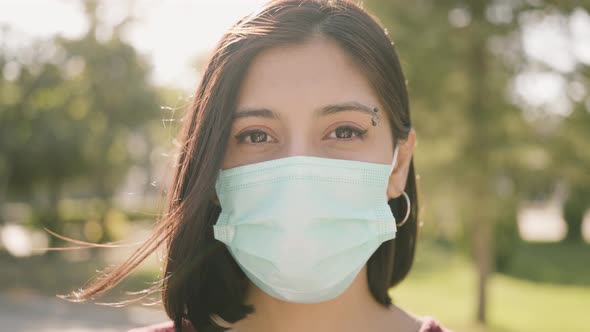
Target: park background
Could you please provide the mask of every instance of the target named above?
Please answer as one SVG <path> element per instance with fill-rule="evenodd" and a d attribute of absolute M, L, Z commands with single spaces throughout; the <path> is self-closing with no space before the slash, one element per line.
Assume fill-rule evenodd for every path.
<path fill-rule="evenodd" d="M 405 282 L 390 291 L 395 303 L 416 314 L 433 316 L 455 331 L 499 332 L 586 331 L 590 323 L 590 158 L 590 0 L 415 0 L 365 0 L 362 5 L 379 18 L 395 45 L 408 81 L 413 125 L 419 135 L 415 152 L 421 208 L 420 235 L 414 268 Z M 264 3 L 259 0 L 128 0 L 0 0 L 0 322 L 9 331 L 115 331 L 165 320 L 156 294 L 139 304 L 117 308 L 93 303 L 73 304 L 55 297 L 79 288 L 94 275 L 120 262 L 147 237 L 157 219 L 176 147 L 176 134 L 210 51 L 226 28 Z M 95 302 L 109 303 L 137 297 L 124 292 L 146 289 L 159 277 L 162 252 L 157 252 L 124 283 Z M 91 248 L 59 239 L 52 232 L 85 242 L 131 244 L 113 248 Z M 79 249 L 47 251 L 46 247 L 75 247 Z"/>

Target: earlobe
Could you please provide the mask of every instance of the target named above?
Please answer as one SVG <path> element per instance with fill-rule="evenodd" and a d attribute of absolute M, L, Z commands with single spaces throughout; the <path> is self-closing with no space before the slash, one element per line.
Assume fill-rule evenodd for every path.
<path fill-rule="evenodd" d="M 390 177 L 389 183 L 387 189 L 387 196 L 388 200 L 393 199 L 394 199 L 400 196 L 402 191 L 398 187 L 395 183 L 396 182 L 391 180 L 395 178 L 392 174 Z"/>

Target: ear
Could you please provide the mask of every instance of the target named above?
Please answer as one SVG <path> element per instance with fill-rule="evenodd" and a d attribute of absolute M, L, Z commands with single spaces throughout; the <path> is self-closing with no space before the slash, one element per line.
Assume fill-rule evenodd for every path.
<path fill-rule="evenodd" d="M 388 199 L 391 199 L 399 197 L 405 189 L 407 179 L 410 165 L 416 140 L 415 130 L 412 128 L 409 133 L 407 139 L 399 142 L 398 155 L 396 164 L 389 178 L 387 190 L 387 195 Z"/>

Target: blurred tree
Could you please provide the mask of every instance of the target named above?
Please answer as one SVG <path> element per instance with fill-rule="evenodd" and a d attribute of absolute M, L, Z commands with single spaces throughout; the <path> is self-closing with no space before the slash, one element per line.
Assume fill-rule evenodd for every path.
<path fill-rule="evenodd" d="M 87 33 L 77 41 L 60 38 L 37 42 L 28 49 L 17 51 L 2 48 L 0 58 L 5 78 L 0 85 L 0 171 L 13 199 L 31 200 L 41 219 L 41 225 L 59 233 L 62 231 L 58 216 L 58 204 L 63 187 L 66 183 L 82 183 L 83 191 L 98 195 L 103 202 L 96 214 L 103 227 L 103 241 L 109 240 L 105 220 L 114 192 L 120 185 L 132 163 L 149 164 L 149 150 L 154 122 L 160 119 L 158 92 L 148 82 L 148 68 L 145 61 L 120 36 L 125 21 L 115 28 L 110 38 L 96 39 L 99 22 L 94 1 L 87 1 L 86 10 L 91 24 Z"/>
<path fill-rule="evenodd" d="M 44 55 L 51 44 L 40 42 L 28 50 L 26 58 L 14 58 L 9 60 L 4 57 L 4 71 L 12 71 L 1 85 L 2 102 L 0 128 L 0 150 L 5 166 L 3 170 L 8 191 L 14 199 L 30 201 L 39 209 L 43 210 L 43 223 L 48 227 L 55 230 L 60 230 L 57 220 L 57 208 L 61 186 L 66 177 L 78 174 L 84 167 L 79 161 L 80 139 L 85 133 L 78 127 L 68 125 L 73 120 L 66 110 L 70 103 L 70 97 L 59 66 L 53 63 L 45 62 Z"/>
<path fill-rule="evenodd" d="M 583 241 L 582 230 L 583 217 L 590 207 L 590 188 L 586 185 L 584 186 L 576 186 L 569 193 L 564 205 L 564 218 L 568 226 L 566 240 L 570 242 L 579 242 Z"/>
<path fill-rule="evenodd" d="M 572 242 L 578 242 L 583 241 L 582 230 L 583 217 L 590 207 L 590 150 L 587 143 L 590 142 L 590 111 L 585 111 L 582 104 L 578 104 L 576 109 L 563 121 L 560 127 L 553 143 L 555 147 L 552 152 L 552 171 L 559 176 L 567 183 L 569 188 L 566 200 L 564 204 L 564 218 L 568 226 L 566 240 Z M 589 78 L 589 72 L 584 77 Z"/>
<path fill-rule="evenodd" d="M 504 248 L 495 248 L 495 245 L 507 246 L 507 241 L 518 241 L 516 235 L 494 234 L 499 231 L 515 232 L 516 212 L 519 201 L 553 186 L 556 180 L 563 178 L 564 171 L 563 165 L 569 165 L 568 177 L 573 180 L 575 172 L 587 187 L 590 180 L 579 173 L 590 173 L 579 163 L 580 157 L 574 153 L 565 154 L 559 145 L 578 145 L 587 140 L 584 136 L 590 129 L 587 122 L 579 125 L 581 130 L 560 137 L 561 131 L 543 131 L 542 116 L 532 119 L 524 113 L 538 110 L 528 110 L 513 100 L 511 88 L 515 77 L 531 63 L 522 46 L 524 17 L 529 14 L 539 16 L 555 12 L 564 16 L 583 5 L 576 1 L 492 1 L 422 0 L 413 2 L 366 0 L 365 4 L 387 28 L 398 51 L 407 77 L 414 125 L 417 129 L 419 145 L 415 158 L 420 172 L 421 188 L 425 198 L 423 218 L 444 224 L 446 219 L 462 221 L 462 228 L 472 250 L 478 274 L 476 321 L 486 322 L 487 281 L 497 262 L 504 263 L 512 253 Z"/>
<path fill-rule="evenodd" d="M 146 62 L 138 56 L 133 47 L 120 39 L 123 28 L 132 21 L 125 19 L 113 29 L 113 34 L 109 40 L 101 42 L 96 38 L 100 25 L 97 13 L 97 1 L 86 1 L 86 12 L 90 22 L 90 27 L 86 35 L 80 40 L 58 40 L 70 57 L 70 61 L 82 61 L 83 69 L 75 79 L 77 94 L 85 99 L 80 101 L 78 110 L 88 126 L 83 151 L 86 162 L 85 175 L 93 181 L 96 192 L 104 203 L 100 218 L 103 230 L 107 230 L 105 223 L 106 212 L 112 205 L 112 198 L 115 191 L 120 185 L 130 164 L 136 161 L 149 166 L 149 148 L 153 145 L 150 134 L 150 124 L 159 118 L 160 114 L 159 102 L 156 90 L 148 82 L 148 68 Z M 104 232 L 106 236 L 103 240 L 109 240 L 108 232 Z M 130 141 L 131 136 L 138 138 Z"/>

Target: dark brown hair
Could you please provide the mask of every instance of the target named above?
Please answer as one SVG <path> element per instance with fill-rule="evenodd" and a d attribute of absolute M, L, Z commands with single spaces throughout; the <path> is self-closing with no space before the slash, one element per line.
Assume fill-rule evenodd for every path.
<path fill-rule="evenodd" d="M 183 319 L 189 320 L 198 331 L 219 331 L 223 329 L 216 323 L 216 316 L 232 324 L 255 310 L 244 302 L 248 280 L 229 253 L 224 244 L 214 239 L 212 229 L 221 209 L 213 201 L 215 180 L 221 165 L 232 122 L 232 116 L 241 82 L 253 58 L 264 49 L 288 43 L 302 43 L 314 36 L 321 35 L 335 40 L 365 73 L 380 99 L 393 131 L 394 146 L 407 138 L 411 128 L 408 98 L 405 81 L 393 44 L 375 18 L 352 1 L 308 0 L 280 0 L 270 2 L 260 11 L 238 21 L 220 40 L 210 58 L 192 104 L 185 117 L 179 140 L 181 144 L 166 202 L 165 211 L 152 236 L 127 260 L 103 278 L 98 278 L 86 288 L 72 294 L 69 298 L 76 300 L 90 299 L 114 287 L 154 251 L 164 243 L 167 249 L 165 272 L 159 287 L 167 314 L 173 320 L 178 331 Z M 418 221 L 418 204 L 415 172 L 412 159 L 405 189 L 411 200 L 409 220 L 398 231 L 395 239 L 384 242 L 368 261 L 368 279 L 370 291 L 376 300 L 385 306 L 391 303 L 388 293 L 389 288 L 399 283 L 409 272 L 413 261 Z M 399 198 L 388 201 L 397 220 L 401 220 L 406 212 L 405 199 Z"/>

